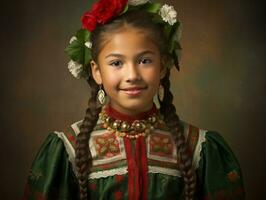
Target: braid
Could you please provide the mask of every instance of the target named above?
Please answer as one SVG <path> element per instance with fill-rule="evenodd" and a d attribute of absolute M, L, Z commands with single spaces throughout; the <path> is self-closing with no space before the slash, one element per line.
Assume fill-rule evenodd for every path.
<path fill-rule="evenodd" d="M 192 158 L 188 150 L 188 146 L 185 140 L 184 133 L 183 135 L 184 129 L 184 128 L 180 122 L 180 120 L 177 114 L 176 113 L 176 109 L 173 103 L 173 96 L 170 90 L 170 82 L 169 78 L 170 74 L 170 70 L 168 69 L 164 78 L 162 79 L 161 83 L 164 88 L 164 97 L 163 101 L 159 101 L 161 106 L 159 111 L 163 114 L 165 121 L 167 125 L 170 129 L 174 139 L 177 145 L 177 149 L 180 161 L 180 168 L 185 184 L 184 192 L 186 200 L 190 200 L 193 199 L 196 188 L 196 179 L 195 172 L 192 166 Z"/>
<path fill-rule="evenodd" d="M 91 154 L 89 150 L 88 142 L 90 137 L 90 133 L 91 133 L 96 124 L 98 119 L 98 115 L 100 111 L 100 108 L 97 108 L 97 85 L 93 78 L 89 78 L 87 81 L 88 83 L 91 87 L 91 96 L 88 102 L 88 108 L 86 109 L 86 113 L 83 121 L 80 127 L 80 132 L 76 140 L 76 150 L 75 148 L 76 154 L 75 163 L 76 163 L 78 179 L 79 183 L 80 196 L 80 200 L 87 200 L 88 194 L 87 195 L 88 180 L 88 176 L 91 165 L 92 158 Z"/>

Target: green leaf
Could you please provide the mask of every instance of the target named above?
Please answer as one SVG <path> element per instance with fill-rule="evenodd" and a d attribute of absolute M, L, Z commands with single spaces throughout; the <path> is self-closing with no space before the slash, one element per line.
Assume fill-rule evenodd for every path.
<path fill-rule="evenodd" d="M 148 12 L 153 13 L 157 13 L 159 10 L 161 5 L 158 3 L 147 3 L 143 5 L 144 10 L 146 10 Z"/>
<path fill-rule="evenodd" d="M 178 40 L 181 33 L 180 30 L 181 32 L 180 28 L 181 30 L 180 23 L 181 22 L 176 22 L 173 26 L 173 30 L 172 34 L 171 34 L 174 39 L 175 37 L 175 40 Z"/>
<path fill-rule="evenodd" d="M 71 59 L 83 65 L 84 66 L 88 64 L 90 62 L 91 58 L 91 50 L 87 47 L 85 45 L 86 42 L 90 40 L 90 35 L 92 34 L 88 31 L 83 29 L 80 29 L 76 34 L 77 40 L 75 40 L 70 44 L 68 46 L 65 50 L 65 52 L 69 55 Z"/>
<path fill-rule="evenodd" d="M 91 49 L 90 49 L 86 47 L 85 49 L 84 60 L 84 65 L 87 65 L 91 60 L 92 59 L 91 54 Z"/>
<path fill-rule="evenodd" d="M 89 40 L 90 36 L 91 33 L 87 30 L 85 29 L 81 29 L 77 31 L 76 35 L 77 39 L 81 42 L 85 42 L 84 43 Z"/>
<path fill-rule="evenodd" d="M 164 27 L 164 34 L 166 38 L 171 39 L 170 36 L 172 30 L 172 26 L 171 25 L 167 23 Z"/>
<path fill-rule="evenodd" d="M 168 34 L 169 41 L 168 39 L 169 43 L 169 48 L 170 52 L 177 48 L 180 48 L 179 42 L 180 34 L 181 34 L 179 28 L 181 27 L 179 26 L 180 24 L 179 22 L 174 25 L 170 27 L 172 27 L 171 30 L 167 30 L 169 31 L 168 33 L 169 35 Z"/>
<path fill-rule="evenodd" d="M 81 45 L 79 41 L 76 40 L 74 41 L 70 44 L 68 46 L 65 50 L 65 52 L 69 55 L 71 59 L 77 62 L 82 63 L 83 63 L 82 60 L 82 55 L 80 53 L 81 49 Z"/>

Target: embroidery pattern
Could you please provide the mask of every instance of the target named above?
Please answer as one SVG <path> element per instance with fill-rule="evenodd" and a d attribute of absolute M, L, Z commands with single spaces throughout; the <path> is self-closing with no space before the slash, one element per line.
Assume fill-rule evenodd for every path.
<path fill-rule="evenodd" d="M 108 131 L 102 127 L 102 122 L 98 119 L 97 126 L 92 133 L 89 144 L 93 159 L 93 165 L 91 169 L 92 171 L 90 179 L 104 177 L 116 174 L 124 174 L 128 172 L 123 169 L 127 164 L 126 159 L 124 143 L 123 139 L 116 136 L 114 132 Z M 169 131 L 160 129 L 156 129 L 146 138 L 148 163 L 151 168 L 149 168 L 149 173 L 161 173 L 175 176 L 179 176 L 178 161 L 176 146 Z M 200 130 L 197 128 L 184 122 L 184 129 L 186 138 L 192 154 L 194 154 L 193 163 L 196 168 L 198 167 L 202 145 L 205 140 L 205 130 Z M 79 121 L 71 125 L 73 129 L 72 132 L 66 130 L 66 135 L 73 146 L 73 139 L 75 135 L 78 135 L 81 121 Z M 167 173 L 168 170 L 172 170 L 171 174 Z M 97 173 L 102 172 L 104 173 Z"/>
<path fill-rule="evenodd" d="M 99 159 L 103 159 L 113 157 L 119 155 L 120 153 L 119 143 L 114 133 L 112 134 L 104 134 L 100 136 L 96 136 L 94 137 L 94 141 L 96 148 L 97 154 Z"/>
<path fill-rule="evenodd" d="M 177 157 L 176 148 L 173 140 L 170 133 L 156 129 L 154 132 L 155 133 L 150 134 L 147 139 L 147 143 L 148 151 L 147 150 L 148 155 L 147 155 L 149 159 L 157 160 L 160 161 L 164 162 L 177 163 Z"/>
<path fill-rule="evenodd" d="M 165 135 L 159 134 L 157 135 L 151 135 L 150 140 L 150 154 L 156 155 L 158 156 L 162 156 L 171 157 L 172 155 L 173 147 L 173 143 L 171 141 L 171 137 L 169 135 Z"/>
<path fill-rule="evenodd" d="M 229 180 L 231 182 L 236 182 L 239 178 L 239 177 L 238 173 L 234 170 L 230 172 L 227 174 L 228 181 Z"/>
<path fill-rule="evenodd" d="M 120 160 L 126 159 L 123 140 L 122 138 L 117 137 L 115 133 L 104 130 L 100 130 L 98 131 L 93 131 L 90 139 L 89 144 L 93 160 L 93 166 L 101 165 L 106 164 Z"/>
<path fill-rule="evenodd" d="M 42 172 L 38 171 L 40 172 L 34 172 L 31 170 L 29 174 L 29 179 L 33 181 L 37 181 L 43 176 Z"/>
<path fill-rule="evenodd" d="M 203 200 L 213 200 L 211 199 L 219 200 L 223 200 L 240 199 L 244 199 L 244 191 L 243 187 L 239 186 L 228 190 L 223 189 L 212 192 L 213 193 L 208 193 L 207 195 L 203 197 Z"/>

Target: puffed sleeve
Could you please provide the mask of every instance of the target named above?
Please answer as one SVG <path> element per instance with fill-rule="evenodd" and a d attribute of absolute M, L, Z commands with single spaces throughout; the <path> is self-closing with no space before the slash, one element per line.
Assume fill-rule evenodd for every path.
<path fill-rule="evenodd" d="M 54 133 L 50 133 L 44 142 L 33 162 L 27 181 L 23 197 L 23 200 L 58 200 L 56 199 L 65 200 L 74 200 L 78 199 L 78 184 L 73 171 L 70 163 L 68 157 L 63 141 Z"/>
<path fill-rule="evenodd" d="M 198 177 L 199 199 L 205 199 L 218 200 L 222 199 L 235 200 L 241 200 L 245 199 L 244 194 L 243 180 L 241 171 L 240 166 L 234 154 L 221 135 L 216 132 L 212 131 L 207 131 L 205 137 L 206 141 L 202 144 L 201 159 L 199 163 L 199 167 L 197 170 Z"/>

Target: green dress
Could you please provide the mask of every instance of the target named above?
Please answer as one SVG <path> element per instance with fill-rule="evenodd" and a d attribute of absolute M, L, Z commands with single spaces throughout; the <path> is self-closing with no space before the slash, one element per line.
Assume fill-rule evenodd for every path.
<path fill-rule="evenodd" d="M 90 150 L 93 158 L 91 171 L 88 178 L 88 188 L 90 199 L 101 200 L 120 200 L 124 199 L 135 200 L 169 200 L 173 199 L 177 200 L 182 199 L 182 193 L 184 185 L 178 165 L 179 161 L 176 151 L 176 145 L 167 127 L 161 127 L 155 130 L 146 137 L 140 137 L 135 140 L 131 140 L 125 137 L 119 137 L 114 133 L 105 129 L 102 122 L 98 120 L 97 125 L 91 135 L 89 142 Z M 233 153 L 222 137 L 217 132 L 204 130 L 182 121 L 184 127 L 184 131 L 191 154 L 193 157 L 193 166 L 196 170 L 197 178 L 197 186 L 196 199 L 206 199 L 225 200 L 244 199 L 244 191 L 241 170 L 238 162 Z M 78 200 L 78 182 L 76 176 L 75 161 L 75 139 L 79 132 L 80 120 L 61 132 L 56 131 L 49 134 L 37 155 L 32 165 L 23 196 L 23 200 L 37 199 L 42 200 L 46 199 L 51 200 L 57 199 L 64 200 Z M 124 120 L 134 120 L 110 107 L 109 108 L 109 114 L 114 118 Z M 143 117 L 158 111 L 154 105 L 153 109 L 139 116 Z"/>

